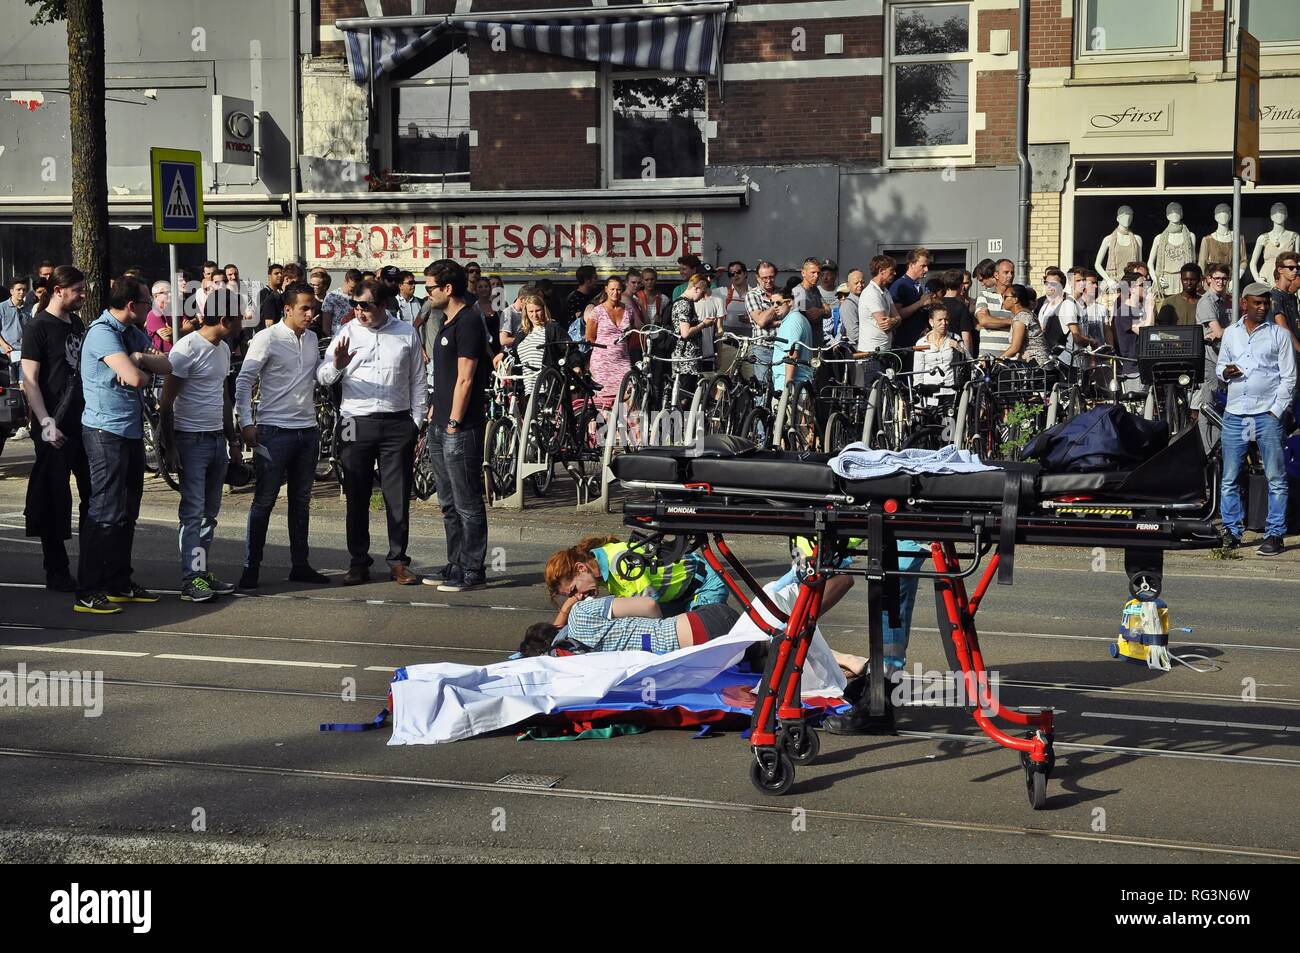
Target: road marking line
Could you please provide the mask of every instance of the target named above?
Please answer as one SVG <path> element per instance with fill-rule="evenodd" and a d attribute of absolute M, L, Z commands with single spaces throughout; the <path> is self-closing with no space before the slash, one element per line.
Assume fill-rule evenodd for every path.
<path fill-rule="evenodd" d="M 1234 728 L 1275 732 L 1285 732 L 1293 730 L 1300 730 L 1300 728 L 1283 725 L 1240 723 L 1184 718 L 1105 713 L 1085 711 L 1081 713 L 1082 717 L 1157 723 L 1163 723 L 1201 727 Z"/>
<path fill-rule="evenodd" d="M 395 673 L 398 669 L 396 667 L 384 666 L 369 666 L 363 669 L 364 671 L 375 672 Z"/>
<path fill-rule="evenodd" d="M 28 652 L 47 652 L 65 654 L 70 654 L 140 658 L 147 657 L 150 653 L 142 652 L 65 648 L 39 645 L 21 646 L 13 645 L 2 645 L 0 649 L 11 651 Z"/>
<path fill-rule="evenodd" d="M 201 661 L 246 664 L 255 664 L 279 666 L 336 669 L 357 668 L 355 664 L 314 662 L 301 661 L 205 656 L 177 654 L 159 654 L 152 657 L 156 659 L 190 661 Z"/>

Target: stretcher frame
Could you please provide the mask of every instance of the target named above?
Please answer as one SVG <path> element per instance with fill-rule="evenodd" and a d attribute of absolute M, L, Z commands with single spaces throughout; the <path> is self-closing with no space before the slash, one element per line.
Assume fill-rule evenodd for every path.
<path fill-rule="evenodd" d="M 653 501 L 628 501 L 623 520 L 632 531 L 624 572 L 675 561 L 688 551 L 698 551 L 720 575 L 752 621 L 772 638 L 751 721 L 751 782 L 762 793 L 782 795 L 793 785 L 796 764 L 812 763 L 821 744 L 800 703 L 801 674 L 820 613 L 826 580 L 837 573 L 865 577 L 870 651 L 866 705 L 869 721 L 887 722 L 882 609 L 898 624 L 897 588 L 886 581 L 907 576 L 934 580 L 937 622 L 950 668 L 962 674 L 974 722 L 992 742 L 1020 753 L 1028 799 L 1033 810 L 1045 807 L 1047 781 L 1055 767 L 1053 708 L 1008 708 L 978 688 L 987 684 L 987 671 L 974 619 L 991 583 L 1012 584 L 1016 544 L 1081 547 L 1123 547 L 1130 590 L 1137 598 L 1155 599 L 1161 591 L 1165 549 L 1207 549 L 1219 543 L 1212 524 L 1216 485 L 1208 480 L 1206 499 L 1198 503 L 1098 501 L 1096 506 L 1073 507 L 1064 501 L 1043 501 L 1026 513 L 1020 512 L 1019 479 L 1009 472 L 1002 502 L 889 498 L 860 501 L 844 494 L 767 491 L 702 484 L 625 481 L 629 489 L 653 492 Z M 808 537 L 814 545 L 790 612 L 782 612 L 726 542 L 727 534 Z M 927 545 L 934 569 L 900 570 L 897 542 L 905 539 Z M 965 585 L 992 551 L 992 556 L 971 595 Z M 996 725 L 998 719 L 1027 732 L 1020 738 Z M 772 625 L 757 609 L 760 604 L 778 623 Z"/>

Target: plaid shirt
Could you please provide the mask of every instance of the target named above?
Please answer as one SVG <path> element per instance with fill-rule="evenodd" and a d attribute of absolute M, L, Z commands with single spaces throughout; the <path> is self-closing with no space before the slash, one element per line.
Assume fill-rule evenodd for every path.
<path fill-rule="evenodd" d="M 594 651 L 648 651 L 660 654 L 675 651 L 680 647 L 677 635 L 675 618 L 611 618 L 614 596 L 584 599 L 573 606 L 562 634 Z"/>
<path fill-rule="evenodd" d="M 753 312 L 773 308 L 773 303 L 768 295 L 760 285 L 751 289 L 746 297 L 746 308 L 750 315 L 751 331 L 755 337 L 776 329 L 762 329 L 753 321 Z"/>

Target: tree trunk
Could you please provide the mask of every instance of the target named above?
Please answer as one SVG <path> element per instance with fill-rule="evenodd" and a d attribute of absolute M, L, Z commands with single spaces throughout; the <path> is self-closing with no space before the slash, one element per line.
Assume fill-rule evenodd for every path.
<path fill-rule="evenodd" d="M 106 161 L 105 78 L 105 44 L 102 0 L 67 0 L 68 63 L 70 104 L 70 147 L 72 167 L 72 240 L 73 262 L 85 275 L 87 293 L 82 313 L 87 325 L 99 316 L 107 299 L 109 271 L 108 253 L 109 239 Z"/>

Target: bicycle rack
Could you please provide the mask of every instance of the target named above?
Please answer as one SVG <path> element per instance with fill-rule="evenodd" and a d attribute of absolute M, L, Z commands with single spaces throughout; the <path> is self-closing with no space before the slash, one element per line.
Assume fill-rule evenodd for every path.
<path fill-rule="evenodd" d="M 576 508 L 578 511 L 601 512 L 608 513 L 610 502 L 610 485 L 615 479 L 612 471 L 611 462 L 618 436 L 625 424 L 625 411 L 620 400 L 616 399 L 610 413 L 613 418 L 613 423 L 607 423 L 604 444 L 600 466 L 600 492 L 594 500 L 585 498 L 588 493 L 588 487 L 579 483 L 577 487 L 578 501 Z"/>

